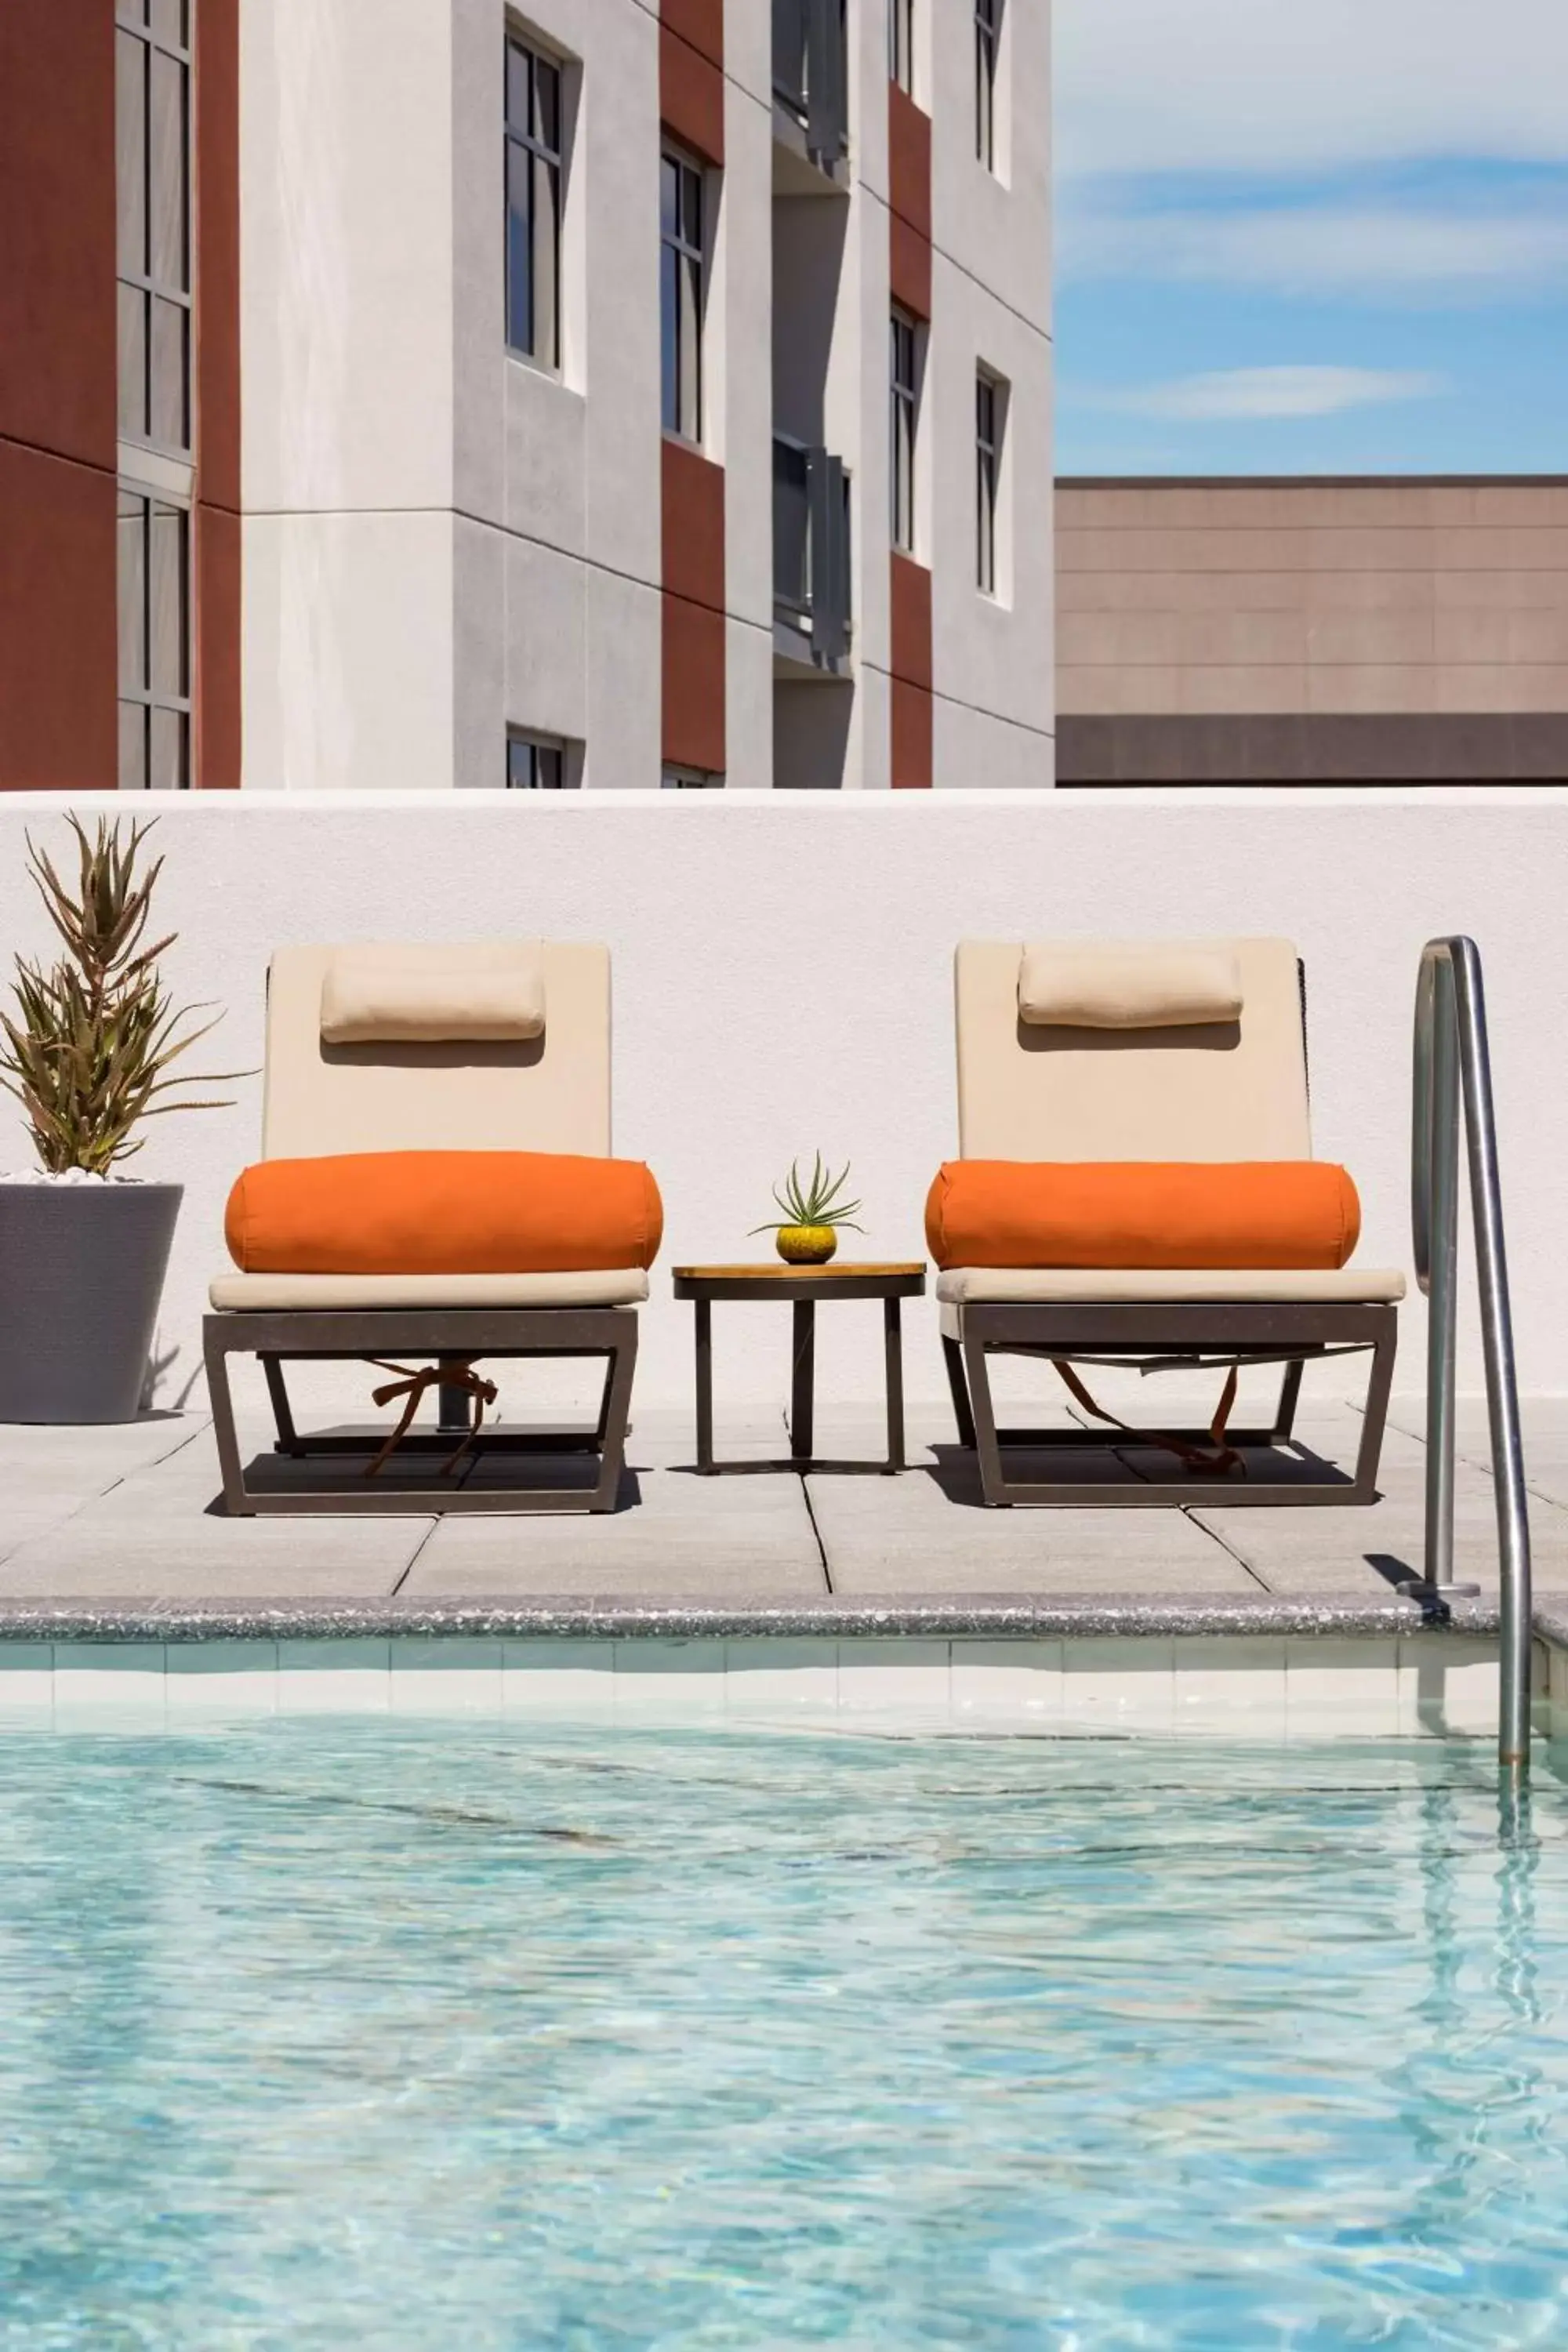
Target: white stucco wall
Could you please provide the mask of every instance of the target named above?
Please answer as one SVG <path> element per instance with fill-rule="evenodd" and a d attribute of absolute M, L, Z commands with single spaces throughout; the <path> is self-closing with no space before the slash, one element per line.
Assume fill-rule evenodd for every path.
<path fill-rule="evenodd" d="M 638 1394 L 648 1403 L 689 1398 L 689 1311 L 670 1299 L 668 1265 L 683 1258 L 743 1258 L 767 1246 L 746 1238 L 793 1154 L 852 1158 L 868 1231 L 851 1245 L 870 1258 L 922 1255 L 922 1203 L 931 1175 L 955 1146 L 950 959 L 961 936 L 1287 934 L 1307 960 L 1315 1150 L 1351 1167 L 1363 1194 L 1364 1262 L 1408 1265 L 1409 1027 L 1417 954 L 1432 932 L 1469 929 L 1486 959 L 1521 1375 L 1533 1391 L 1568 1391 L 1568 1257 L 1560 1242 L 1568 1104 L 1556 1067 L 1568 1007 L 1562 910 L 1568 890 L 1568 791 L 1510 797 L 1243 794 L 1165 804 L 1134 794 L 910 796 L 401 795 L 316 804 L 258 794 L 161 802 L 161 921 L 180 932 L 168 971 L 180 993 L 228 1008 L 212 1048 L 219 1068 L 259 1061 L 265 961 L 280 940 L 546 935 L 608 940 L 615 955 L 615 1144 L 655 1168 L 667 1202 L 667 1239 L 645 1321 Z M 141 1168 L 187 1184 L 161 1339 L 165 1402 L 190 1392 L 206 1278 L 222 1263 L 221 1214 L 229 1181 L 258 1149 L 259 1080 L 247 1078 L 232 1109 L 154 1123 Z M 33 951 L 48 942 L 23 870 L 24 832 L 58 843 L 63 832 L 58 798 L 0 799 L 0 937 Z M 722 1395 L 780 1402 L 787 1379 L 785 1319 L 761 1307 L 716 1318 Z M 822 1397 L 875 1398 L 879 1381 L 879 1321 L 848 1305 L 821 1317 Z M 943 1393 L 933 1306 L 908 1310 L 908 1384 L 917 1400 Z M 1422 1310 L 1406 1307 L 1398 1388 L 1420 1386 Z M 17 1160 L 17 1116 L 0 1097 L 0 1166 Z M 1461 1386 L 1479 1385 L 1468 1307 Z M 527 1406 L 520 1375 L 508 1375 L 507 1408 Z"/>

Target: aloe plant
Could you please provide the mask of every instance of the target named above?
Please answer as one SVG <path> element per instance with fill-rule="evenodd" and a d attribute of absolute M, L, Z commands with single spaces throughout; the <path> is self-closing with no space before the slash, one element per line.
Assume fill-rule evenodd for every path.
<path fill-rule="evenodd" d="M 205 1006 L 178 1007 L 172 1000 L 156 964 L 176 934 L 146 942 L 152 898 L 163 861 L 142 862 L 144 840 L 155 819 L 121 827 L 100 819 L 91 837 L 73 814 L 68 820 L 76 839 L 79 872 L 73 886 L 28 835 L 28 869 L 67 953 L 51 966 L 16 957 L 12 1014 L 0 1010 L 0 1084 L 22 1104 L 42 1169 L 52 1174 L 78 1169 L 102 1175 L 143 1147 L 133 1132 L 143 1119 L 168 1111 L 225 1107 L 219 1100 L 185 1097 L 184 1087 L 226 1082 L 240 1072 L 171 1075 L 172 1065 L 214 1027 L 221 1013 L 192 1029 L 184 1025 Z"/>
<path fill-rule="evenodd" d="M 861 1202 L 858 1200 L 841 1203 L 837 1198 L 850 1172 L 850 1162 L 834 1178 L 818 1153 L 815 1155 L 811 1176 L 803 1182 L 795 1161 L 782 1187 L 773 1187 L 773 1201 L 784 1213 L 784 1219 L 768 1222 L 750 1230 L 753 1233 L 782 1231 L 785 1226 L 847 1226 L 857 1231 L 864 1230 L 854 1220 Z"/>

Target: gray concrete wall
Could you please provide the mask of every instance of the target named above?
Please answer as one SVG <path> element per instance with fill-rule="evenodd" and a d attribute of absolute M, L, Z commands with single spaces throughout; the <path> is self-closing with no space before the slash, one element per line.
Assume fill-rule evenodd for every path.
<path fill-rule="evenodd" d="M 1058 490 L 1058 706 L 1064 722 L 1062 781 L 1095 782 L 1534 779 L 1568 779 L 1568 478 L 1511 480 L 1061 482 Z"/>

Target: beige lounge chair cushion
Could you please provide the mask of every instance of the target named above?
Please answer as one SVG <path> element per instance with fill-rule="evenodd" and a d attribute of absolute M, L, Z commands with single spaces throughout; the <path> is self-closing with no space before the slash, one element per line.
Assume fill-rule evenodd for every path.
<path fill-rule="evenodd" d="M 209 1303 L 216 1311 L 293 1311 L 342 1308 L 537 1308 L 604 1307 L 634 1307 L 648 1297 L 647 1275 L 637 1268 L 541 1274 L 437 1275 L 434 1274 L 380 1276 L 226 1273 L 209 1285 Z"/>
<path fill-rule="evenodd" d="M 1035 1026 L 1118 1030 L 1176 1028 L 1238 1021 L 1244 1006 L 1241 973 L 1236 952 L 1222 946 L 1164 944 L 1118 946 L 1079 941 L 1026 942 L 1019 969 L 1018 1010 L 1021 1020 Z"/>
<path fill-rule="evenodd" d="M 336 1045 L 321 1034 L 325 975 L 343 945 L 290 945 L 276 950 L 269 967 L 262 1150 L 267 1159 L 415 1150 L 523 1150 L 607 1156 L 612 1150 L 610 1108 L 610 955 L 602 944 L 516 941 L 538 954 L 548 1024 L 537 1037 Z M 400 961 L 416 951 L 399 947 L 376 950 Z"/>
<path fill-rule="evenodd" d="M 1138 1303 L 1395 1303 L 1405 1296 L 1405 1276 L 1397 1270 L 1349 1266 L 1338 1269 L 1254 1269 L 1233 1271 L 1197 1269 L 1035 1269 L 963 1267 L 938 1274 L 935 1295 L 945 1308 L 972 1304 Z"/>
<path fill-rule="evenodd" d="M 966 1158 L 1030 1160 L 1288 1161 L 1312 1157 L 1297 953 L 1286 940 L 1233 938 L 1161 942 L 1162 955 L 1217 954 L 1236 963 L 1244 1002 L 1239 1019 L 1163 1027 L 1101 1029 L 1040 1024 L 1020 1018 L 1021 942 L 970 940 L 960 944 L 955 956 L 960 1154 Z M 1122 952 L 1126 942 L 1110 942 L 1105 951 Z"/>
<path fill-rule="evenodd" d="M 326 963 L 321 992 L 321 1036 L 331 1045 L 400 1043 L 483 1042 L 538 1038 L 545 1026 L 544 981 L 540 952 L 532 941 L 440 944 L 356 944 L 335 949 Z"/>

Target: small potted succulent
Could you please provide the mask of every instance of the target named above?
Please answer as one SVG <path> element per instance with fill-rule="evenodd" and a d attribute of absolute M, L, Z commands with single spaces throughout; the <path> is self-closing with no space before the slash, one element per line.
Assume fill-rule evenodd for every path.
<path fill-rule="evenodd" d="M 843 1202 L 838 1199 L 849 1173 L 849 1163 L 834 1178 L 817 1152 L 810 1177 L 803 1181 L 795 1161 L 783 1186 L 773 1188 L 774 1202 L 784 1213 L 784 1221 L 767 1223 L 751 1230 L 754 1233 L 773 1232 L 779 1256 L 792 1265 L 824 1265 L 835 1255 L 840 1225 L 861 1231 L 854 1217 L 861 1203 L 858 1200 Z"/>
<path fill-rule="evenodd" d="M 146 942 L 151 901 L 163 860 L 142 863 L 147 823 L 121 827 L 100 820 L 92 837 L 72 815 L 79 873 L 69 880 L 28 837 L 28 868 L 66 952 L 50 966 L 16 958 L 12 1009 L 0 1011 L 0 1085 L 21 1103 L 39 1165 L 25 1171 L 0 1171 L 0 1422 L 83 1423 L 130 1420 L 138 1413 L 183 1186 L 126 1177 L 121 1166 L 142 1147 L 134 1131 L 144 1118 L 177 1109 L 219 1107 L 184 1096 L 183 1087 L 240 1075 L 171 1076 L 171 1066 L 215 1024 L 187 1027 L 193 1011 L 173 1003 L 156 963 L 173 936 Z"/>

